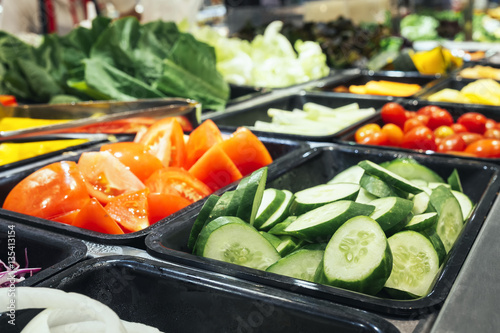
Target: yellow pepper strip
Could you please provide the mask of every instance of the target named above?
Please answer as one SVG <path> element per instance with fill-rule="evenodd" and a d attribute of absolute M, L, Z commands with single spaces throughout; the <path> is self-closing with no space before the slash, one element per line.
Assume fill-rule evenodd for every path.
<path fill-rule="evenodd" d="M 37 119 L 33 118 L 11 117 L 5 117 L 0 120 L 0 131 L 11 131 L 24 129 L 29 128 L 44 126 L 67 122 L 70 120 L 60 119 Z"/>

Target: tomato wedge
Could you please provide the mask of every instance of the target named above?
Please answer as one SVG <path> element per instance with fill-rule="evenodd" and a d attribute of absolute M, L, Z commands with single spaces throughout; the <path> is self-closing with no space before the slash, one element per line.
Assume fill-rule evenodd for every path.
<path fill-rule="evenodd" d="M 81 209 L 77 209 L 54 217 L 51 217 L 50 220 L 66 224 L 73 225 L 77 215 L 79 214 L 80 210 Z"/>
<path fill-rule="evenodd" d="M 151 224 L 155 223 L 164 218 L 174 213 L 191 204 L 191 201 L 179 195 L 168 194 L 158 193 L 151 193 L 147 195 L 149 209 L 148 213 L 150 225 Z"/>
<path fill-rule="evenodd" d="M 218 127 L 211 119 L 206 120 L 191 133 L 188 140 L 186 144 L 186 159 L 185 168 L 188 169 L 206 152 L 214 145 L 223 141 L 221 133 Z"/>
<path fill-rule="evenodd" d="M 89 230 L 109 234 L 124 234 L 123 230 L 119 226 L 108 214 L 96 198 L 92 198 L 87 204 L 82 207 L 80 211 L 77 215 L 72 225 Z"/>
<path fill-rule="evenodd" d="M 222 149 L 217 145 L 211 148 L 189 169 L 189 173 L 209 186 L 213 192 L 243 177 L 242 175 L 234 163 Z"/>
<path fill-rule="evenodd" d="M 102 203 L 108 203 L 112 198 L 125 193 L 137 191 L 145 188 L 144 184 L 122 163 L 108 151 L 92 152 L 83 153 L 80 158 L 78 163 L 78 167 L 86 181 L 87 190 L 90 195 L 96 198 Z"/>
<path fill-rule="evenodd" d="M 246 128 L 243 127 L 239 128 L 232 134 L 230 138 L 220 143 L 219 145 L 234 163 L 237 167 L 243 176 L 247 175 L 256 170 L 271 163 L 273 161 L 271 156 L 264 144 L 249 130 Z"/>
<path fill-rule="evenodd" d="M 174 118 L 166 118 L 156 122 L 143 134 L 137 135 L 134 141 L 144 145 L 149 153 L 157 157 L 165 167 L 171 166 L 176 167 L 182 167 L 184 164 L 186 156 L 186 150 L 182 128 L 178 121 Z"/>
<path fill-rule="evenodd" d="M 100 151 L 108 151 L 119 160 L 143 182 L 155 171 L 164 167 L 159 159 L 148 152 L 147 151 L 144 145 L 132 142 L 117 142 L 115 143 L 106 144 L 100 147 Z"/>
<path fill-rule="evenodd" d="M 148 210 L 148 202 L 147 197 L 150 191 L 146 188 L 138 191 L 123 194 L 112 199 L 104 208 L 107 213 L 127 232 L 135 232 L 147 228 L 149 225 Z"/>
<path fill-rule="evenodd" d="M 199 200 L 213 192 L 209 187 L 182 168 L 170 167 L 158 170 L 149 177 L 145 184 L 149 189 L 151 193 L 158 193 L 179 195 L 188 200 L 192 203 Z"/>
<path fill-rule="evenodd" d="M 36 171 L 17 184 L 10 192 L 4 201 L 3 208 L 9 210 L 29 215 L 48 219 L 54 216 L 61 215 L 82 207 L 90 199 L 89 197 L 84 179 L 75 162 L 66 161 L 51 164 Z"/>

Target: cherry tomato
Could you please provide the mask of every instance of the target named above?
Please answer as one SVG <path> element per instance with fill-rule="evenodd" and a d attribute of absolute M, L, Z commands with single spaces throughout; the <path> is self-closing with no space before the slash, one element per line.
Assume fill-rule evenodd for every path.
<path fill-rule="evenodd" d="M 191 202 L 195 202 L 208 195 L 212 192 L 209 187 L 185 170 L 181 168 L 170 167 L 161 169 L 152 174 L 144 184 L 149 188 L 150 193 L 159 193 L 180 195 Z"/>
<path fill-rule="evenodd" d="M 483 115 L 479 113 L 473 112 L 469 112 L 464 114 L 458 118 L 457 123 L 461 124 L 466 127 L 469 132 L 483 134 L 485 130 L 487 118 Z"/>
<path fill-rule="evenodd" d="M 147 151 L 144 145 L 132 142 L 119 142 L 102 145 L 100 149 L 102 151 L 108 151 L 119 160 L 143 182 L 155 171 L 163 167 L 161 161 Z"/>
<path fill-rule="evenodd" d="M 430 106 L 425 106 L 419 109 L 417 112 L 418 115 L 426 115 L 430 117 L 433 112 L 440 110 L 443 110 L 439 107 L 434 105 L 428 105 Z"/>
<path fill-rule="evenodd" d="M 170 215 L 191 204 L 191 201 L 186 199 L 180 195 L 176 195 L 159 193 L 149 193 L 147 198 L 148 200 L 148 205 L 149 209 L 148 213 L 150 225 L 158 221 Z"/>
<path fill-rule="evenodd" d="M 88 192 L 91 196 L 96 198 L 102 203 L 107 203 L 113 198 L 124 193 L 137 191 L 145 188 L 144 184 L 122 163 L 108 151 L 92 152 L 83 153 L 80 157 L 78 164 L 79 169 L 85 179 Z"/>
<path fill-rule="evenodd" d="M 401 128 L 403 128 L 404 124 L 407 119 L 405 111 L 406 111 L 399 103 L 391 102 L 386 104 L 382 107 L 381 114 L 382 118 L 385 123 L 391 123 L 395 124 Z"/>
<path fill-rule="evenodd" d="M 482 139 L 472 143 L 466 147 L 465 152 L 472 154 L 479 157 L 486 158 L 500 158 L 500 140 L 494 139 Z"/>
<path fill-rule="evenodd" d="M 414 111 L 407 111 L 409 110 L 405 111 L 406 119 L 408 119 L 413 118 L 417 116 L 417 113 Z"/>
<path fill-rule="evenodd" d="M 500 129 L 496 128 L 489 128 L 491 129 L 487 129 L 484 133 L 484 138 L 500 139 Z"/>
<path fill-rule="evenodd" d="M 125 232 L 135 232 L 146 228 L 149 226 L 148 207 L 147 195 L 149 194 L 149 190 L 145 188 L 140 190 L 132 192 L 128 192 L 115 197 L 107 203 L 104 208 L 111 218 L 113 218 L 122 228 Z"/>
<path fill-rule="evenodd" d="M 387 137 L 388 141 L 387 145 L 398 147 L 402 144 L 404 134 L 400 127 L 394 124 L 387 124 L 382 127 L 382 133 L 385 133 Z"/>
<path fill-rule="evenodd" d="M 360 143 L 362 144 L 371 145 L 376 145 L 380 146 L 387 145 L 389 144 L 389 140 L 387 134 L 381 131 L 377 132 L 374 132 L 367 135 L 366 135 Z"/>
<path fill-rule="evenodd" d="M 159 159 L 165 167 L 172 166 L 177 167 L 181 167 L 184 165 L 186 157 L 186 151 L 182 128 L 178 121 L 174 118 L 166 118 L 154 123 L 145 133 L 137 135 L 134 141 L 144 145 L 148 151 Z"/>
<path fill-rule="evenodd" d="M 453 134 L 455 134 L 455 133 L 451 127 L 447 126 L 440 126 L 434 130 L 434 134 L 436 138 L 444 138 Z"/>
<path fill-rule="evenodd" d="M 441 139 L 437 147 L 437 152 L 443 152 L 441 153 L 452 151 L 462 151 L 466 148 L 466 144 L 462 137 L 458 134 L 453 134 Z"/>
<path fill-rule="evenodd" d="M 369 123 L 357 129 L 355 135 L 355 140 L 357 143 L 361 143 L 362 141 L 366 136 L 375 132 L 379 132 L 381 131 L 381 127 L 377 124 L 373 123 Z"/>
<path fill-rule="evenodd" d="M 419 116 L 417 113 L 417 116 L 415 118 L 419 120 L 424 126 L 428 126 L 427 125 L 429 122 L 430 117 L 426 115 L 420 114 Z"/>
<path fill-rule="evenodd" d="M 433 130 L 441 126 L 449 126 L 453 124 L 454 122 L 452 117 L 450 113 L 447 111 L 443 109 L 439 109 L 434 111 L 433 111 L 430 116 L 429 121 L 427 125 L 431 130 Z"/>
<path fill-rule="evenodd" d="M 474 142 L 484 138 L 481 134 L 468 132 L 463 132 L 461 133 L 456 133 L 458 134 L 462 137 L 466 144 L 467 145 L 469 145 Z"/>
<path fill-rule="evenodd" d="M 51 164 L 40 169 L 28 176 L 16 185 L 9 193 L 4 201 L 3 208 L 9 210 L 37 217 L 49 219 L 79 209 L 90 200 L 84 179 L 75 162 L 64 161 Z"/>
<path fill-rule="evenodd" d="M 434 135 L 432 131 L 428 127 L 424 126 L 419 126 L 421 127 L 416 127 L 410 130 L 409 132 L 405 133 L 402 144 L 402 148 L 425 150 L 436 150 L 436 145 Z"/>
<path fill-rule="evenodd" d="M 454 132 L 455 133 L 457 133 L 468 132 L 467 128 L 463 125 L 458 123 L 455 123 L 450 126 Z"/>
<path fill-rule="evenodd" d="M 487 120 L 485 124 L 485 128 L 488 129 L 495 128 L 497 126 L 497 122 L 495 120 L 488 118 L 487 119 Z"/>
<path fill-rule="evenodd" d="M 404 124 L 403 128 L 403 132 L 405 133 L 416 127 L 423 126 L 425 126 L 419 119 L 415 117 L 415 118 L 408 119 Z"/>

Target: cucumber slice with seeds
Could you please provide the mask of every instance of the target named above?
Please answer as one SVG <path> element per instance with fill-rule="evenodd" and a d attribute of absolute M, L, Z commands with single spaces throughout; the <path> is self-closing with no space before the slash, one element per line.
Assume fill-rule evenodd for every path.
<path fill-rule="evenodd" d="M 413 201 L 397 197 L 387 197 L 385 198 L 380 198 L 373 201 L 369 204 L 375 206 L 375 210 L 373 212 L 370 216 L 373 219 L 377 221 L 384 231 L 394 228 L 398 224 L 406 223 L 407 216 L 411 213 L 413 206 Z"/>
<path fill-rule="evenodd" d="M 434 247 L 438 256 L 439 260 L 439 264 L 440 266 L 444 263 L 447 253 L 443 243 L 434 228 L 430 228 L 422 231 L 419 231 L 420 233 L 427 237 Z"/>
<path fill-rule="evenodd" d="M 264 270 L 281 258 L 274 246 L 253 227 L 239 218 L 235 217 L 220 217 L 207 224 L 200 233 L 195 246 L 197 255 L 236 264 L 247 267 Z"/>
<path fill-rule="evenodd" d="M 309 249 L 300 249 L 279 260 L 268 268 L 266 271 L 312 282 L 314 282 L 315 273 L 323 257 L 324 250 L 319 249 L 315 250 Z"/>
<path fill-rule="evenodd" d="M 365 160 L 358 163 L 358 165 L 364 169 L 368 173 L 372 175 L 376 176 L 388 184 L 405 192 L 416 194 L 423 191 L 420 187 L 416 186 L 404 178 L 395 173 L 388 170 L 368 160 Z"/>
<path fill-rule="evenodd" d="M 286 196 L 284 192 L 273 188 L 269 188 L 264 191 L 261 203 L 257 211 L 256 217 L 252 224 L 255 228 L 260 229 L 261 225 L 265 223 L 276 211 L 281 206 L 284 201 Z"/>
<path fill-rule="evenodd" d="M 270 217 L 260 225 L 259 230 L 268 230 L 272 228 L 277 224 L 281 222 L 288 217 L 289 213 L 289 208 L 294 198 L 293 193 L 287 190 L 282 190 L 285 196 L 285 197 L 282 203 Z"/>
<path fill-rule="evenodd" d="M 423 235 L 414 231 L 402 231 L 390 237 L 388 240 L 393 257 L 393 263 L 391 275 L 384 286 L 389 288 L 388 291 L 391 295 L 391 288 L 408 294 L 408 296 L 419 297 L 426 296 L 429 292 L 438 272 L 439 266 L 439 259 L 435 249 L 429 240 Z"/>
<path fill-rule="evenodd" d="M 390 275 L 392 266 L 392 256 L 386 236 L 378 223 L 369 217 L 359 216 L 349 220 L 337 230 L 326 247 L 323 259 L 315 276 L 315 281 L 342 288 L 374 295 L 381 290 Z"/>
<path fill-rule="evenodd" d="M 205 202 L 198 215 L 192 227 L 188 241 L 188 249 L 193 250 L 195 244 L 197 239 L 200 232 L 207 222 L 209 218 L 211 212 L 215 206 L 219 199 L 219 197 L 215 195 L 210 195 Z"/>
<path fill-rule="evenodd" d="M 295 193 L 295 197 L 289 209 L 291 214 L 297 216 L 329 203 L 340 200 L 355 200 L 358 194 L 360 186 L 358 184 L 348 183 L 336 183 L 334 184 L 328 184 L 318 185 Z"/>

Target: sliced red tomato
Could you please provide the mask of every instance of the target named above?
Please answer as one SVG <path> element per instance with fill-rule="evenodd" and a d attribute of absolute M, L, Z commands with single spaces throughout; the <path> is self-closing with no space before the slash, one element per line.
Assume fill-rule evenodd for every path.
<path fill-rule="evenodd" d="M 186 151 L 183 133 L 181 126 L 175 118 L 169 117 L 155 122 L 144 134 L 136 136 L 134 141 L 144 145 L 149 153 L 157 157 L 165 167 L 171 166 L 176 167 L 181 167 L 184 165 L 186 156 Z"/>
<path fill-rule="evenodd" d="M 149 210 L 148 211 L 149 220 L 150 224 L 156 223 L 158 221 L 178 211 L 191 204 L 191 201 L 179 195 L 168 194 L 160 193 L 149 193 L 147 197 Z"/>
<path fill-rule="evenodd" d="M 82 207 L 80 211 L 77 215 L 72 225 L 75 226 L 86 229 L 102 233 L 109 234 L 124 234 L 123 230 L 120 227 L 108 214 L 96 198 L 92 198 L 87 204 Z"/>
<path fill-rule="evenodd" d="M 180 124 L 183 131 L 186 132 L 190 132 L 193 130 L 193 126 L 189 119 L 185 116 L 176 116 L 175 118 L 179 123 Z"/>
<path fill-rule="evenodd" d="M 82 207 L 89 199 L 86 186 L 85 181 L 75 162 L 64 161 L 51 164 L 40 169 L 31 174 L 16 185 L 7 196 L 2 207 L 5 209 L 37 217 L 46 218 L 61 215 Z"/>
<path fill-rule="evenodd" d="M 107 213 L 121 226 L 124 231 L 129 232 L 134 232 L 142 230 L 149 226 L 148 207 L 148 202 L 147 197 L 150 191 L 146 188 L 141 190 L 127 193 L 118 196 L 109 201 L 104 208 Z"/>
<path fill-rule="evenodd" d="M 14 95 L 0 95 L 0 104 L 4 106 L 17 106 L 17 101 Z"/>
<path fill-rule="evenodd" d="M 50 220 L 66 224 L 71 225 L 73 225 L 76 218 L 76 217 L 80 211 L 80 209 L 76 209 L 76 210 L 71 211 L 60 215 L 49 218 Z"/>
<path fill-rule="evenodd" d="M 223 141 L 219 145 L 234 163 L 243 176 L 247 175 L 256 170 L 271 163 L 272 163 L 272 157 L 265 146 L 248 128 L 240 127 L 233 133 L 229 139 Z"/>
<path fill-rule="evenodd" d="M 213 192 L 243 177 L 241 173 L 233 162 L 219 145 L 216 145 L 211 148 L 189 169 L 189 173 L 209 186 Z"/>
<path fill-rule="evenodd" d="M 494 139 L 483 139 L 476 141 L 467 146 L 467 147 L 464 151 L 467 153 L 472 154 L 478 157 L 487 158 L 500 158 L 500 140 Z"/>
<path fill-rule="evenodd" d="M 149 177 L 145 184 L 149 189 L 151 193 L 158 193 L 180 195 L 191 202 L 195 202 L 212 193 L 211 189 L 201 181 L 182 168 L 170 167 L 158 170 Z"/>
<path fill-rule="evenodd" d="M 137 191 L 145 188 L 144 184 L 122 163 L 108 151 L 92 152 L 83 153 L 80 158 L 78 163 L 78 167 L 86 181 L 85 184 L 90 195 L 96 198 L 102 203 L 107 203 L 113 198 L 125 193 Z"/>
<path fill-rule="evenodd" d="M 100 147 L 100 151 L 108 151 L 127 167 L 143 182 L 155 171 L 164 167 L 159 159 L 148 152 L 147 151 L 144 145 L 132 142 L 117 142 L 115 143 L 106 144 Z"/>
<path fill-rule="evenodd" d="M 187 156 L 186 159 L 185 168 L 188 169 L 204 154 L 214 145 L 223 141 L 221 133 L 218 127 L 211 119 L 206 120 L 191 133 L 188 140 L 186 144 L 186 152 Z"/>

